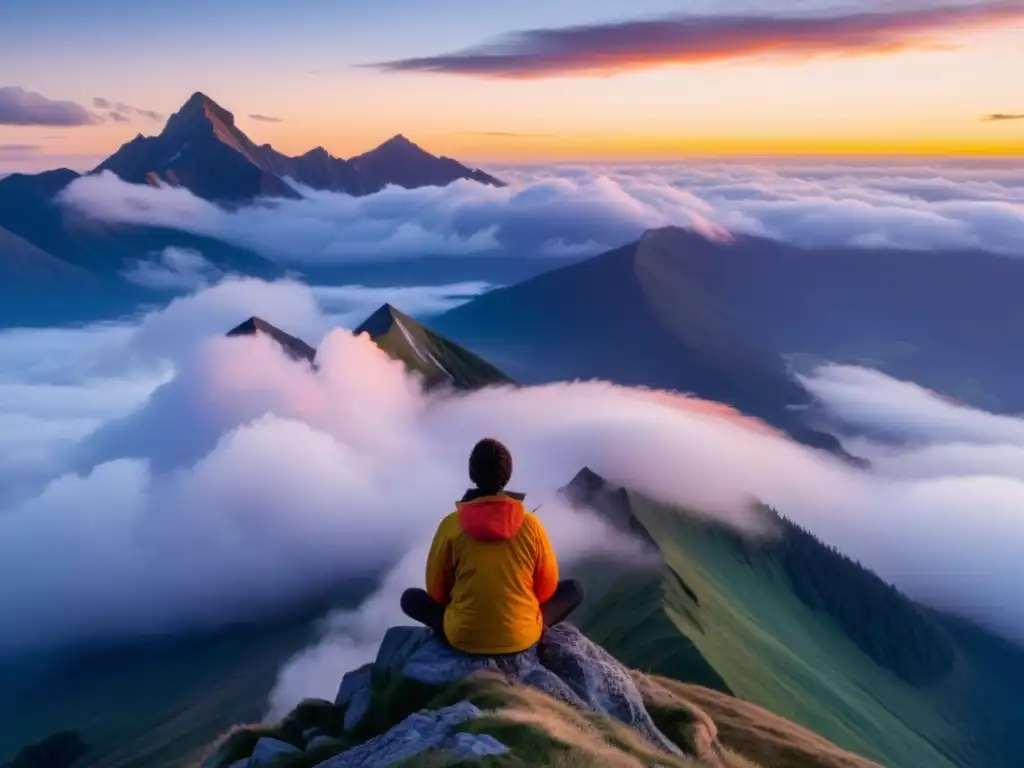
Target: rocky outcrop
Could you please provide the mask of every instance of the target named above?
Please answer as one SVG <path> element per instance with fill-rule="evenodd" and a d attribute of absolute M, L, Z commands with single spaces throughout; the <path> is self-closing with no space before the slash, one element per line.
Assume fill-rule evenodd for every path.
<path fill-rule="evenodd" d="M 655 747 L 669 754 L 681 754 L 679 748 L 657 729 L 646 710 L 641 696 L 628 671 L 599 646 L 589 640 L 572 625 L 562 624 L 548 630 L 538 645 L 519 654 L 481 657 L 462 654 L 441 643 L 430 630 L 416 627 L 397 627 L 387 631 L 371 671 L 364 668 L 351 673 L 343 679 L 338 698 L 354 701 L 359 694 L 355 680 L 366 682 L 374 672 L 384 676 L 395 676 L 427 686 L 443 688 L 481 671 L 495 671 L 510 681 L 535 688 L 557 700 L 579 709 L 603 713 L 634 729 Z"/>
<path fill-rule="evenodd" d="M 565 623 L 548 630 L 539 644 L 521 653 L 497 656 L 472 656 L 457 652 L 424 627 L 394 627 L 385 634 L 374 662 L 345 674 L 334 702 L 306 699 L 281 724 L 249 727 L 230 733 L 203 764 L 203 768 L 312 768 L 386 768 L 428 751 L 440 751 L 457 758 L 506 754 L 516 748 L 485 732 L 492 721 L 471 722 L 485 714 L 477 705 L 493 708 L 487 715 L 501 715 L 501 705 L 470 702 L 472 689 L 486 679 L 524 689 L 532 688 L 586 716 L 604 715 L 633 730 L 649 754 L 678 755 L 684 754 L 653 722 L 630 672 L 572 626 Z"/>

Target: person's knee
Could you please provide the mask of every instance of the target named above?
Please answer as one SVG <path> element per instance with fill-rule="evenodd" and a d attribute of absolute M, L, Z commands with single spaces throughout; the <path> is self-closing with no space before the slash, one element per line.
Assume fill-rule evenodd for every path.
<path fill-rule="evenodd" d="M 404 614 L 414 617 L 414 613 L 419 613 L 418 608 L 422 605 L 421 590 L 415 588 L 411 588 L 405 590 L 401 596 L 400 601 L 400 606 Z"/>
<path fill-rule="evenodd" d="M 582 603 L 585 598 L 585 591 L 582 584 L 578 580 L 572 579 L 563 581 L 565 598 L 574 605 L 578 605 Z"/>

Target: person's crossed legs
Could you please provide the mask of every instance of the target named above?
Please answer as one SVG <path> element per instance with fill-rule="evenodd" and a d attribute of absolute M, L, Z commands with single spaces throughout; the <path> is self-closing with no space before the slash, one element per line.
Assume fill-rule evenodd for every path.
<path fill-rule="evenodd" d="M 418 588 L 409 588 L 402 594 L 400 603 L 403 613 L 414 620 L 426 626 L 435 632 L 440 639 L 445 640 L 443 625 L 444 621 L 445 606 L 431 598 L 425 590 Z"/>
<path fill-rule="evenodd" d="M 403 613 L 412 619 L 426 626 L 435 632 L 441 640 L 445 640 L 444 629 L 444 620 L 445 606 L 432 599 L 425 590 L 418 588 L 410 588 L 402 594 L 400 603 Z M 577 580 L 570 579 L 559 582 L 552 598 L 540 606 L 545 629 L 565 621 L 584 600 L 585 593 L 581 584 Z"/>

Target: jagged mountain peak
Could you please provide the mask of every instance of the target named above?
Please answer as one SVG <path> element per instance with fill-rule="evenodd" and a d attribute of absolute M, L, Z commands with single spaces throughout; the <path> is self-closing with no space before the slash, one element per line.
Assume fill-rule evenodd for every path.
<path fill-rule="evenodd" d="M 235 125 L 235 119 L 232 113 L 201 92 L 196 92 L 184 103 L 182 107 L 169 118 L 161 136 L 181 136 L 212 131 L 220 140 L 232 145 L 247 144 L 254 146 Z"/>
<path fill-rule="evenodd" d="M 353 332 L 355 336 L 365 332 L 373 339 L 387 333 L 392 327 L 394 323 L 396 313 L 400 314 L 396 308 L 389 303 L 384 303 L 368 317 Z"/>
<path fill-rule="evenodd" d="M 419 147 L 414 142 L 409 139 L 403 134 L 399 133 L 382 143 L 381 147 L 390 146 Z"/>
<path fill-rule="evenodd" d="M 257 316 L 252 316 L 227 332 L 226 337 L 265 335 L 280 345 L 286 353 L 296 359 L 313 362 L 316 355 L 316 349 L 300 339 L 289 334 Z"/>
<path fill-rule="evenodd" d="M 228 202 L 248 201 L 261 197 L 299 197 L 289 179 L 310 188 L 359 195 L 371 194 L 391 185 L 409 188 L 446 185 L 462 178 L 499 186 L 503 183 L 481 172 L 470 169 L 453 160 L 432 155 L 399 133 L 373 150 L 350 160 L 335 157 L 321 145 L 297 157 L 280 153 L 269 144 L 256 145 L 236 124 L 234 115 L 201 91 L 196 92 L 169 118 L 162 132 L 156 137 L 136 136 L 94 170 L 109 170 L 130 183 L 166 183 L 184 187 L 204 199 Z"/>
<path fill-rule="evenodd" d="M 317 158 L 328 159 L 333 157 L 330 152 L 320 145 L 319 145 L 304 153 L 301 157 L 310 159 Z M 264 146 L 268 147 L 271 145 L 266 145 Z"/>
<path fill-rule="evenodd" d="M 402 134 L 397 134 L 373 149 L 354 158 L 353 162 L 376 160 L 398 161 L 408 158 L 428 158 L 434 160 L 439 160 Z"/>
<path fill-rule="evenodd" d="M 191 96 L 175 114 L 187 118 L 199 118 L 204 117 L 216 119 L 229 125 L 234 125 L 234 115 L 204 93 L 197 91 Z"/>

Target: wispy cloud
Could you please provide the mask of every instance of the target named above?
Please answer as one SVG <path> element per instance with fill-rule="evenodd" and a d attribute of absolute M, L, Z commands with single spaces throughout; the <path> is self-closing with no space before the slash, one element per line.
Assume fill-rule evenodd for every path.
<path fill-rule="evenodd" d="M 0 144 L 0 154 L 28 154 L 38 152 L 40 149 L 40 145 L 22 144 Z"/>
<path fill-rule="evenodd" d="M 164 116 L 152 110 L 139 108 L 132 105 L 121 102 L 112 101 L 102 97 L 93 97 L 93 105 L 96 109 L 107 110 L 111 111 L 110 118 L 116 122 L 130 122 L 132 116 L 142 117 L 157 122 L 163 120 Z"/>
<path fill-rule="evenodd" d="M 936 39 L 969 27 L 993 26 L 1024 18 L 1024 3 L 1013 0 L 952 5 L 932 5 L 891 12 L 850 12 L 802 16 L 774 14 L 718 15 L 677 15 L 664 18 L 520 31 L 462 50 L 434 56 L 396 60 L 367 65 L 385 71 L 411 71 L 525 79 L 572 75 L 609 75 L 631 70 L 743 58 L 802 59 L 818 56 L 853 56 L 886 53 L 934 45 Z"/>
<path fill-rule="evenodd" d="M 275 123 L 279 123 L 283 122 L 283 119 L 277 117 L 258 114 L 249 114 L 249 118 L 260 122 Z"/>
<path fill-rule="evenodd" d="M 497 131 L 460 131 L 457 135 L 470 136 L 480 136 L 498 138 L 510 138 L 514 139 L 523 138 L 554 138 L 559 134 L 549 133 L 517 132 Z"/>
<path fill-rule="evenodd" d="M 983 116 L 982 120 L 986 122 L 999 122 L 1020 120 L 1024 120 L 1024 114 L 1004 113 L 994 113 Z"/>
<path fill-rule="evenodd" d="M 76 102 L 50 99 L 37 92 L 28 91 L 16 86 L 0 87 L 0 125 L 43 126 L 80 126 L 97 124 L 103 122 L 103 118 L 95 114 Z"/>

